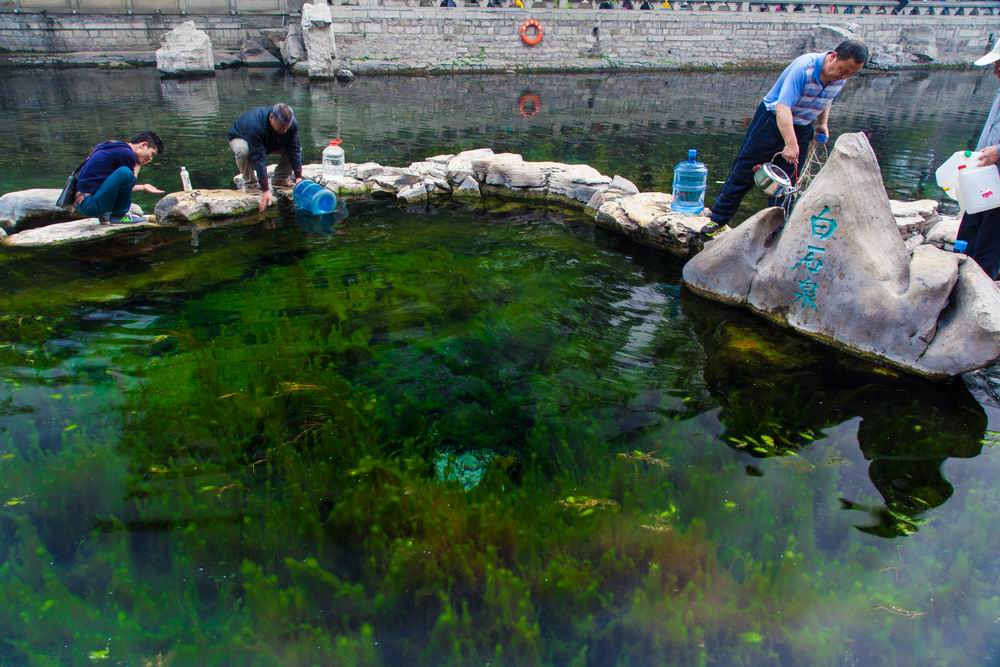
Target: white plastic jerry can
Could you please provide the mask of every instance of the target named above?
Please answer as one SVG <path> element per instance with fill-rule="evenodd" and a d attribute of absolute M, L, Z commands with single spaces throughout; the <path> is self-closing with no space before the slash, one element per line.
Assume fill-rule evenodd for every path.
<path fill-rule="evenodd" d="M 945 161 L 935 172 L 935 176 L 938 186 L 942 188 L 947 196 L 959 202 L 963 209 L 965 208 L 960 196 L 959 173 L 964 170 L 977 167 L 981 152 L 969 150 L 956 152 Z"/>
<path fill-rule="evenodd" d="M 1000 173 L 995 165 L 965 169 L 959 172 L 959 189 L 962 196 L 961 202 L 965 211 L 969 213 L 977 213 L 995 208 L 1000 207 Z"/>

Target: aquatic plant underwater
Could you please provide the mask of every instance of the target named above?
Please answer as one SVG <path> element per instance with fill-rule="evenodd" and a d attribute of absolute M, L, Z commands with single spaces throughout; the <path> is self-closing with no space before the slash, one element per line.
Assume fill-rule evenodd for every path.
<path fill-rule="evenodd" d="M 295 221 L 202 233 L 196 254 L 184 243 L 138 239 L 117 258 L 85 249 L 0 258 L 5 284 L 0 319 L 0 612 L 0 664 L 505 665 L 935 665 L 988 663 L 1000 652 L 1000 570 L 996 556 L 1000 462 L 982 411 L 960 383 L 932 384 L 882 371 L 683 292 L 672 261 L 610 237 L 572 216 L 509 205 L 410 212 L 379 205 L 362 205 L 327 235 Z"/>

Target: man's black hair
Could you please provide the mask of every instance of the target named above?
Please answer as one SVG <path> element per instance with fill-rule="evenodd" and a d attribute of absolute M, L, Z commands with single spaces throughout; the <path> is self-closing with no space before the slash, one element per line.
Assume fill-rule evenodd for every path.
<path fill-rule="evenodd" d="M 145 130 L 138 133 L 131 139 L 130 143 L 135 144 L 144 143 L 155 146 L 157 150 L 157 154 L 162 156 L 164 152 L 164 144 L 157 134 L 149 130 Z"/>
<path fill-rule="evenodd" d="M 862 65 L 866 64 L 869 57 L 869 49 L 864 43 L 858 40 L 844 40 L 833 50 L 839 60 L 853 59 Z"/>

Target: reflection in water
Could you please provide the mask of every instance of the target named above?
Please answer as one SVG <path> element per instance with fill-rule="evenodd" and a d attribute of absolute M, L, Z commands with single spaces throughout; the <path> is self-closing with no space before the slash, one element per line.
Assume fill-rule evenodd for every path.
<path fill-rule="evenodd" d="M 217 81 L 214 77 L 192 79 L 164 78 L 160 80 L 160 90 L 162 97 L 177 114 L 192 120 L 224 122 L 219 116 L 220 112 L 220 105 Z"/>
<path fill-rule="evenodd" d="M 710 394 L 721 406 L 722 441 L 755 457 L 796 455 L 839 424 L 858 419 L 857 443 L 869 464 L 868 476 L 885 501 L 883 507 L 870 507 L 844 497 L 843 508 L 870 512 L 876 523 L 858 526 L 862 530 L 885 538 L 914 532 L 923 513 L 944 503 L 953 493 L 952 485 L 941 475 L 941 464 L 948 458 L 971 458 L 981 454 L 981 441 L 987 425 L 985 413 L 959 380 L 935 383 L 871 367 L 866 362 L 838 353 L 726 307 L 703 301 L 685 291 L 681 302 L 706 353 L 704 376 Z"/>

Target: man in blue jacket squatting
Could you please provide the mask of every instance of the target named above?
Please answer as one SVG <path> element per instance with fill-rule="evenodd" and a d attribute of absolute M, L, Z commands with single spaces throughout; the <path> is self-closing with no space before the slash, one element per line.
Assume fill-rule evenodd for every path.
<path fill-rule="evenodd" d="M 282 102 L 269 107 L 258 107 L 243 114 L 235 120 L 228 133 L 228 138 L 243 180 L 243 190 L 252 193 L 261 192 L 259 211 L 264 211 L 272 201 L 271 185 L 278 187 L 292 187 L 302 179 L 302 158 L 297 125 L 292 108 Z M 268 153 L 280 152 L 281 157 L 275 170 L 273 181 L 269 182 L 266 159 Z"/>
<path fill-rule="evenodd" d="M 830 107 L 841 91 L 847 79 L 861 70 L 868 58 L 868 48 L 859 40 L 846 40 L 838 45 L 835 50 L 824 53 L 808 53 L 798 57 L 789 64 L 763 99 L 750 123 L 727 181 L 711 208 L 711 222 L 700 231 L 710 236 L 731 221 L 745 195 L 754 185 L 754 166 L 769 162 L 780 151 L 780 159 L 775 163 L 794 177 L 793 163 L 802 168 L 806 154 L 805 150 L 815 133 L 829 136 L 828 122 Z M 774 198 L 768 201 L 771 206 L 779 205 L 781 200 Z"/>
<path fill-rule="evenodd" d="M 98 218 L 102 224 L 145 222 L 145 217 L 130 213 L 132 191 L 144 191 L 160 195 L 164 192 L 149 184 L 137 184 L 136 180 L 141 167 L 150 163 L 155 156 L 163 153 L 164 147 L 159 137 L 151 131 L 144 131 L 137 134 L 130 142 L 114 141 L 105 141 L 97 145 L 80 169 L 77 179 L 77 194 L 74 203 L 76 211 L 84 215 Z"/>

